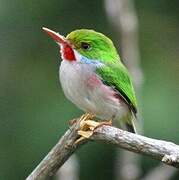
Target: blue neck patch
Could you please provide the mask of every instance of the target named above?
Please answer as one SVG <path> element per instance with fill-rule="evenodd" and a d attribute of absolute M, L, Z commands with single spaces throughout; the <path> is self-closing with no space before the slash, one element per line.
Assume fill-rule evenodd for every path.
<path fill-rule="evenodd" d="M 90 59 L 86 57 L 81 55 L 80 60 L 80 62 L 87 64 L 89 64 L 97 66 L 103 66 L 104 64 L 98 60 L 96 60 Z"/>

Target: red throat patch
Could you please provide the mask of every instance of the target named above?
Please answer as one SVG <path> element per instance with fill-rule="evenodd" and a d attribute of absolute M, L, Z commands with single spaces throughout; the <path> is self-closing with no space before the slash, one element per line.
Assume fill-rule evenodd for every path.
<path fill-rule="evenodd" d="M 62 51 L 64 60 L 65 59 L 69 61 L 75 61 L 76 60 L 73 49 L 67 44 L 65 44 L 64 46 L 63 44 Z"/>

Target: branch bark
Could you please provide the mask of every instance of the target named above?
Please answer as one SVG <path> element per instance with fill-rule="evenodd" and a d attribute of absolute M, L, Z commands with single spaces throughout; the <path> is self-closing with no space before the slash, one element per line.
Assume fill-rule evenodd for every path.
<path fill-rule="evenodd" d="M 116 128 L 116 127 L 103 126 L 96 129 L 94 134 L 91 138 L 91 139 L 104 141 L 104 142 L 108 143 L 113 144 L 119 147 L 136 153 L 150 156 L 152 158 L 157 159 L 168 165 L 178 168 L 179 168 L 179 145 L 177 145 L 171 142 L 149 138 L 141 135 L 135 134 Z"/>
<path fill-rule="evenodd" d="M 52 149 L 48 154 L 35 169 L 25 180 L 44 180 L 54 175 L 67 159 L 72 155 L 74 151 L 78 149 L 81 144 L 83 144 L 91 139 L 97 141 L 103 141 L 107 143 L 113 144 L 121 148 L 140 154 L 148 155 L 152 158 L 157 159 L 169 165 L 179 168 L 179 146 L 171 142 L 164 141 L 162 140 L 158 140 L 139 135 L 135 134 L 119 129 L 115 127 L 107 126 L 102 126 L 95 129 L 94 133 L 89 140 L 85 140 L 77 143 L 75 143 L 78 137 L 79 137 L 77 132 L 79 128 L 79 119 L 69 130 L 68 129 L 59 141 Z"/>

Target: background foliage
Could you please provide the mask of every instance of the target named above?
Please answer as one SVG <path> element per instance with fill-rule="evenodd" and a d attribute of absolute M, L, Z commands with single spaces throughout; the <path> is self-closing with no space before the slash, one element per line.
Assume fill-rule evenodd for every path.
<path fill-rule="evenodd" d="M 0 3 L 0 180 L 14 180 L 24 179 L 32 170 L 58 140 L 68 126 L 68 120 L 79 116 L 83 113 L 77 109 L 74 105 L 65 98 L 58 81 L 58 67 L 60 63 L 59 52 L 54 42 L 42 32 L 41 27 L 46 26 L 65 34 L 77 28 L 91 28 L 104 33 L 114 40 L 117 47 L 120 47 L 120 40 L 117 40 L 117 35 L 107 19 L 102 0 L 95 1 L 73 0 L 41 0 L 37 1 L 33 0 L 12 0 L 1 0 Z M 143 114 L 145 135 L 156 138 L 170 140 L 179 144 L 179 125 L 178 121 L 179 113 L 179 63 L 178 59 L 179 55 L 179 12 L 178 14 L 179 1 L 175 0 L 150 0 L 136 1 L 136 8 L 138 13 L 140 29 L 139 29 L 142 66 L 145 76 L 145 80 L 142 95 L 142 102 L 140 108 Z M 80 179 L 84 180 L 99 179 L 107 180 L 113 179 L 114 173 L 115 148 L 105 144 L 89 143 L 78 151 L 80 166 Z M 143 156 L 142 163 L 143 174 L 147 173 L 149 169 L 157 165 L 158 162 Z M 172 179 L 177 179 L 178 174 Z"/>

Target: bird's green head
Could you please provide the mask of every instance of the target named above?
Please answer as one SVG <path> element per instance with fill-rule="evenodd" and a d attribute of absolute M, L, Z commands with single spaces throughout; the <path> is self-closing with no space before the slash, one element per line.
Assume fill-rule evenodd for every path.
<path fill-rule="evenodd" d="M 118 55 L 116 50 L 114 46 L 112 41 L 107 37 L 101 33 L 97 32 L 93 30 L 83 29 L 79 29 L 81 30 L 76 30 L 67 35 L 67 40 L 72 44 L 73 44 L 75 50 L 79 52 L 82 55 L 88 58 L 93 59 L 98 59 L 111 61 L 110 60 L 118 59 Z"/>
<path fill-rule="evenodd" d="M 119 57 L 115 47 L 114 46 L 113 42 L 107 37 L 101 33 L 97 32 L 93 30 L 83 29 L 73 31 L 70 33 L 65 37 L 62 36 L 57 33 L 46 28 L 42 28 L 61 46 L 61 50 L 62 58 L 71 61 L 78 60 L 79 56 L 77 55 L 80 55 L 89 59 L 104 61 L 118 61 Z"/>

